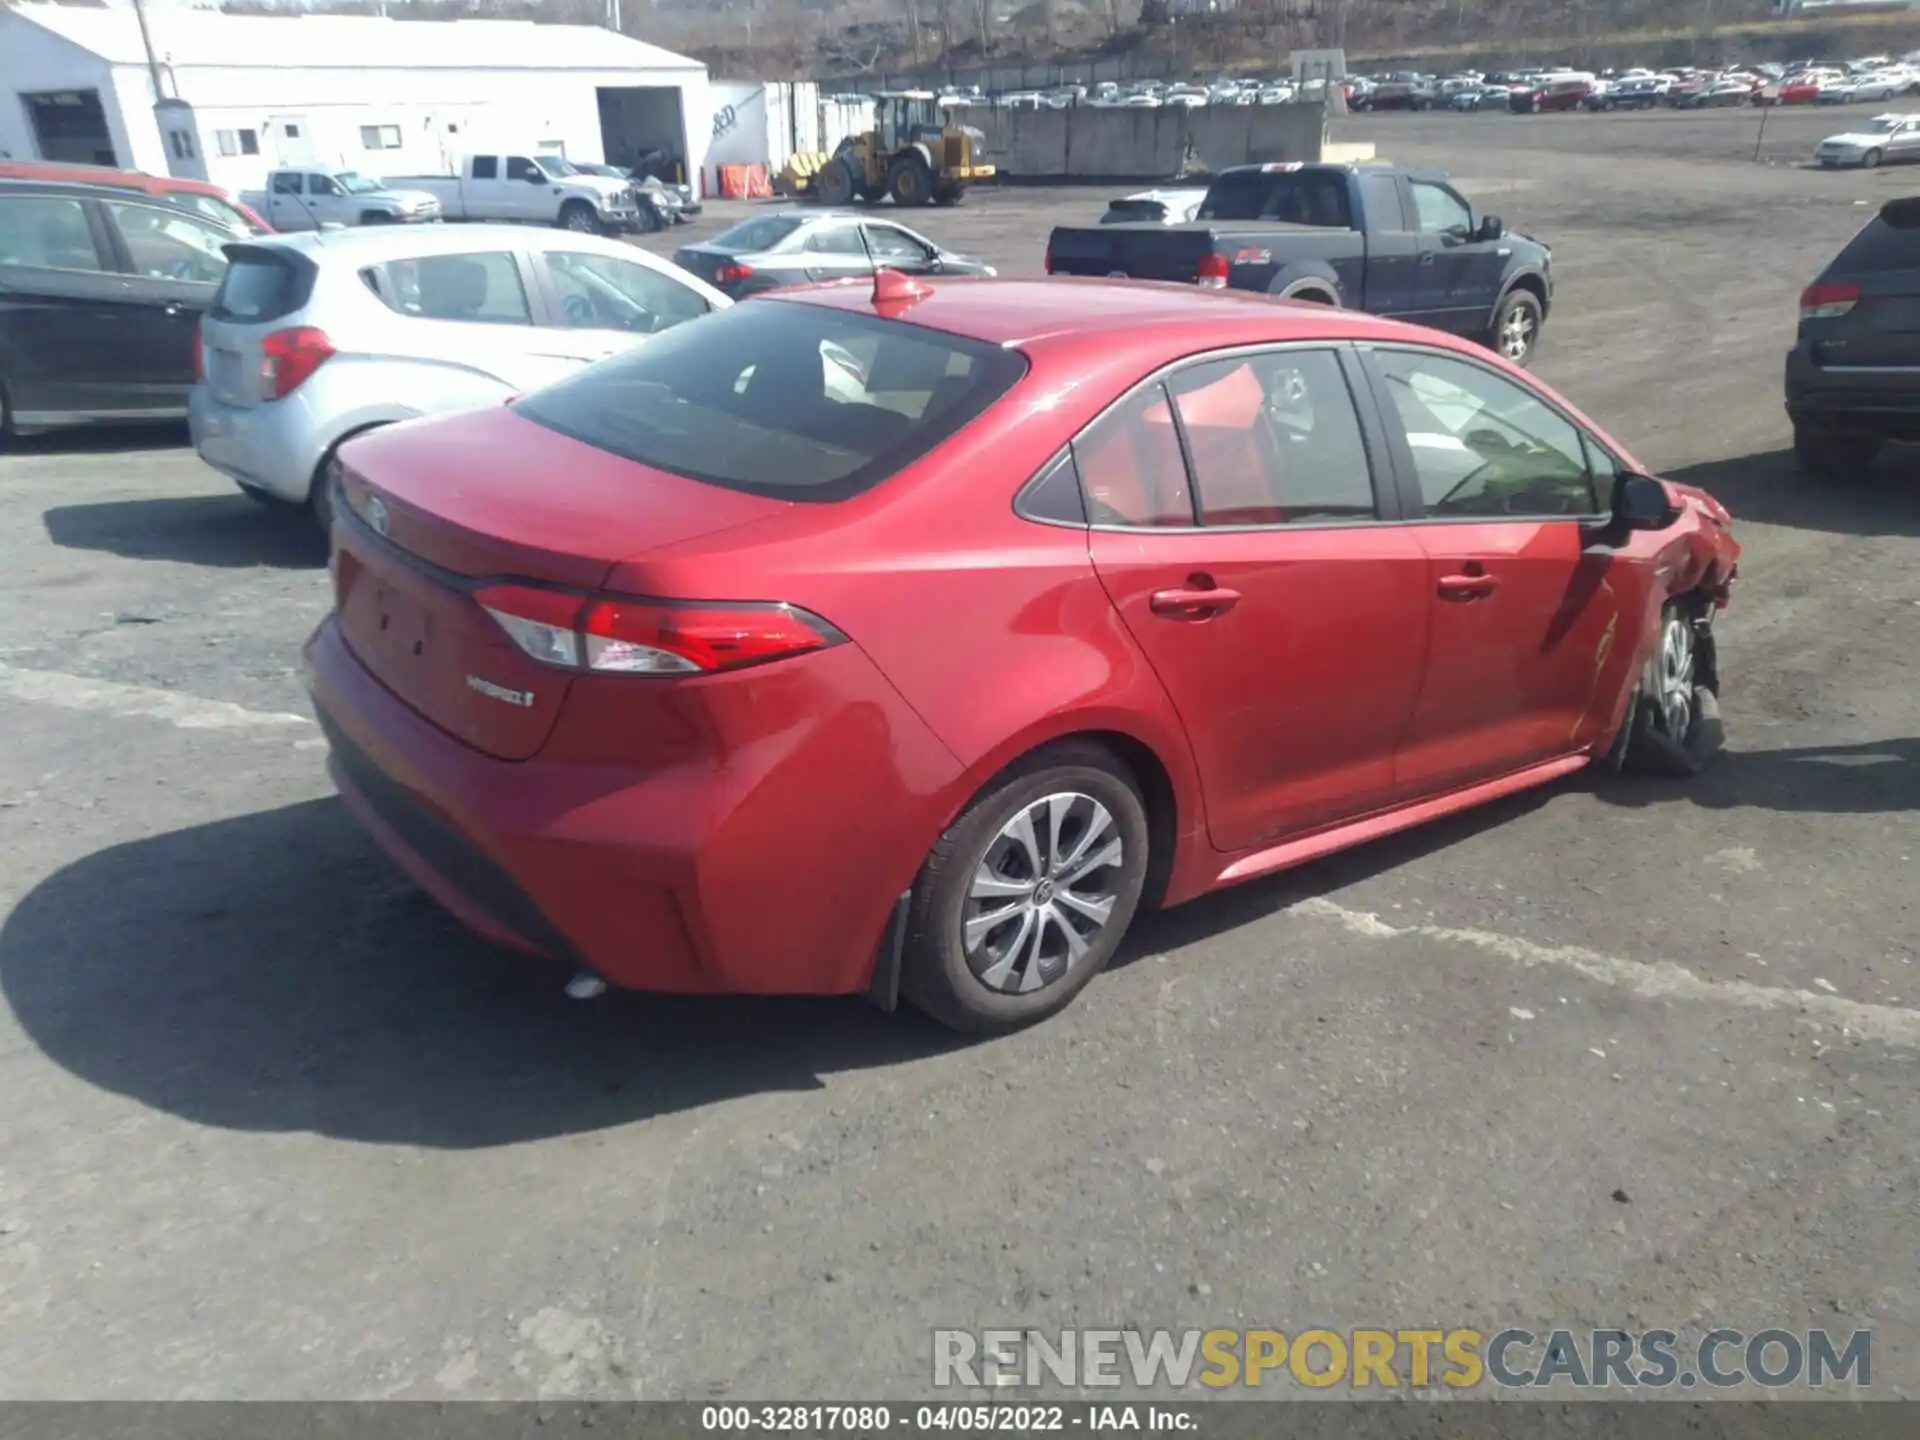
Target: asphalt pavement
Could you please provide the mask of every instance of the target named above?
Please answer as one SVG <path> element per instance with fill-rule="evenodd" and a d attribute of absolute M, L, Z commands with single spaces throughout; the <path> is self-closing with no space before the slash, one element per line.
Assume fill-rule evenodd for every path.
<path fill-rule="evenodd" d="M 1779 381 L 1799 289 L 1882 198 L 1920 188 L 1920 172 L 1820 173 L 1800 163 L 1837 114 L 1690 115 L 1353 117 L 1336 133 L 1451 172 L 1476 205 L 1553 244 L 1559 288 L 1537 370 L 1656 469 L 1708 487 L 1734 510 L 1747 555 L 1720 637 L 1729 750 L 1696 782 L 1574 780 L 1155 917 L 1069 1012 L 1032 1032 L 979 1044 L 849 1001 L 566 1000 L 554 971 L 479 943 L 404 883 L 332 796 L 297 674 L 298 647 L 328 603 L 324 551 L 302 525 L 240 496 L 167 430 L 25 440 L 0 457 L 0 1398 L 912 1398 L 928 1393 L 935 1327 L 1074 1326 L 1872 1328 L 1875 1394 L 1920 1393 L 1920 1110 L 1913 1104 L 1920 1030 L 1920 466 L 1901 453 L 1846 484 L 1807 480 L 1791 466 Z M 1005 189 L 911 222 L 1014 273 L 1036 273 L 1049 226 L 1098 214 L 1109 192 Z M 658 248 L 716 229 L 742 207 L 720 205 Z"/>

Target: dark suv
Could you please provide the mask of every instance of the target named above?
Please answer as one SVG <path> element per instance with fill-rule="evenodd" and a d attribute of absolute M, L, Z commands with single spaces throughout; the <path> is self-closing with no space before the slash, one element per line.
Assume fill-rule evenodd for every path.
<path fill-rule="evenodd" d="M 1786 362 L 1785 393 L 1797 456 L 1808 469 L 1821 473 L 1847 473 L 1870 463 L 1886 440 L 1920 441 L 1920 196 L 1889 200 L 1801 294 L 1798 336 Z"/>
<path fill-rule="evenodd" d="M 0 434 L 88 424 L 184 417 L 194 375 L 197 324 L 226 269 L 225 244 L 245 237 L 191 212 L 130 189 L 0 179 Z"/>

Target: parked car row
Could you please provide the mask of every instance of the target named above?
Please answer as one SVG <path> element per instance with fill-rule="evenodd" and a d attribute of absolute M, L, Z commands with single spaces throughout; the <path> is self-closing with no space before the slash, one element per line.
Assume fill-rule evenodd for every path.
<path fill-rule="evenodd" d="M 1444 77 L 1408 72 L 1352 80 L 1351 107 L 1357 110 L 1434 110 L 1515 112 L 1646 110 L 1661 106 L 1683 109 L 1775 104 L 1883 102 L 1920 91 L 1920 69 L 1908 59 L 1870 58 L 1841 64 L 1747 65 L 1715 69 L 1681 66 L 1659 71 L 1640 69 L 1596 72 L 1567 68 L 1492 73 L 1464 72 Z"/>

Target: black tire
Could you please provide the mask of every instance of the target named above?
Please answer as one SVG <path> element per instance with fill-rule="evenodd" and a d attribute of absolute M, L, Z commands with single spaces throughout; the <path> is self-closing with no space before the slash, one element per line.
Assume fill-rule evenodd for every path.
<path fill-rule="evenodd" d="M 322 537 L 330 541 L 333 521 L 332 486 L 330 480 L 331 460 L 331 455 L 322 463 L 311 485 L 307 506 Z"/>
<path fill-rule="evenodd" d="M 637 205 L 636 230 L 643 234 L 653 234 L 659 232 L 664 226 L 659 212 L 649 203 L 642 202 Z"/>
<path fill-rule="evenodd" d="M 1624 731 L 1608 760 L 1613 768 L 1680 778 L 1696 776 L 1722 747 L 1724 736 L 1716 690 L 1718 680 L 1710 624 L 1711 610 L 1699 596 L 1689 595 L 1669 600 L 1661 611 L 1660 630 L 1635 689 Z M 1684 677 L 1677 677 L 1669 642 L 1677 634 L 1689 649 Z"/>
<path fill-rule="evenodd" d="M 1813 474 L 1832 479 L 1851 479 L 1870 467 L 1885 443 L 1879 436 L 1839 431 L 1797 420 L 1794 424 L 1794 452 L 1802 468 Z"/>
<path fill-rule="evenodd" d="M 967 192 L 966 186 L 951 186 L 936 191 L 934 195 L 934 203 L 938 206 L 950 208 L 964 203 Z"/>
<path fill-rule="evenodd" d="M 1530 290 L 1517 286 L 1505 295 L 1497 307 L 1485 342 L 1488 347 L 1517 366 L 1527 367 L 1537 349 L 1545 314 L 1540 299 Z"/>
<path fill-rule="evenodd" d="M 1326 306 L 1332 308 L 1340 308 L 1340 303 L 1337 297 L 1321 288 L 1313 286 L 1306 286 L 1301 288 L 1282 292 L 1278 298 L 1287 299 Z"/>
<path fill-rule="evenodd" d="M 386 212 L 370 211 L 362 212 L 359 218 L 361 226 L 368 226 L 385 225 L 395 223 L 395 217 Z"/>
<path fill-rule="evenodd" d="M 934 188 L 934 178 L 930 165 L 916 150 L 897 156 L 888 169 L 887 189 L 896 206 L 907 208 L 921 206 L 931 202 Z"/>
<path fill-rule="evenodd" d="M 1878 148 L 1868 149 L 1863 156 L 1861 162 L 1862 168 L 1869 169 L 1878 168 L 1882 161 L 1883 157 L 1882 151 Z"/>
<path fill-rule="evenodd" d="M 975 1034 L 1003 1032 L 1035 1023 L 1062 1010 L 1109 961 L 1138 909 L 1151 857 L 1148 820 L 1138 786 L 1124 764 L 1100 744 L 1070 740 L 1046 747 L 1014 764 L 988 784 L 938 840 L 923 865 L 911 892 L 901 977 L 902 993 L 917 1007 L 954 1030 Z M 1113 897 L 1106 921 L 1090 934 L 1081 934 L 1085 949 L 1075 958 L 1057 928 L 1068 912 L 1052 906 L 1053 918 L 1039 921 L 1041 947 L 1023 962 L 1027 947 L 1016 942 L 1030 931 L 1005 932 L 1036 912 L 1016 898 L 1007 900 L 1009 920 L 980 934 L 970 963 L 964 932 L 968 905 L 979 903 L 970 896 L 977 874 L 998 848 L 1007 858 L 996 863 L 1022 869 L 1019 853 L 1002 832 L 1029 808 L 1055 795 L 1072 795 L 1104 807 L 1121 848 L 1120 862 L 1094 872 Z M 1001 984 L 1016 987 L 1012 993 L 987 981 L 997 962 L 1012 965 Z M 1017 993 L 1030 965 L 1042 978 L 1036 989 Z M 1068 816 L 1084 825 L 1091 809 L 1077 803 Z M 993 955 L 995 936 L 1014 955 L 1011 961 Z M 1030 894 L 1052 893 L 1052 873 Z M 1076 831 L 1067 830 L 1061 848 L 1071 849 Z"/>
<path fill-rule="evenodd" d="M 845 205 L 853 199 L 857 187 L 855 174 L 847 163 L 836 160 L 823 167 L 816 175 L 814 183 L 814 193 L 821 202 L 831 206 Z"/>
<path fill-rule="evenodd" d="M 570 200 L 563 205 L 557 217 L 558 228 L 577 233 L 598 235 L 605 232 L 593 204 L 582 200 Z"/>

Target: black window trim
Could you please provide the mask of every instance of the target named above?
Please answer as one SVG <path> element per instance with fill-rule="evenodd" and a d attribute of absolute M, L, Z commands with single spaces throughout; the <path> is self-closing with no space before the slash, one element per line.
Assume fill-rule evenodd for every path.
<path fill-rule="evenodd" d="M 1012 502 L 1013 511 L 1017 517 L 1030 523 L 1077 531 L 1087 531 L 1090 527 L 1086 514 L 1085 490 L 1078 471 L 1078 463 L 1071 442 L 1066 442 L 1054 451 L 1015 492 Z M 1032 508 L 1032 499 L 1052 475 L 1055 469 L 1062 464 L 1071 470 L 1080 497 L 1081 519 L 1073 520 L 1037 513 Z"/>
<path fill-rule="evenodd" d="M 1610 497 L 1599 496 L 1595 486 L 1596 503 L 1603 508 L 1581 515 L 1434 515 L 1427 512 L 1410 446 L 1401 432 L 1386 379 L 1375 359 L 1375 355 L 1403 353 L 1455 361 L 1507 384 L 1516 384 L 1512 376 L 1472 355 L 1446 348 L 1407 341 L 1357 343 L 1355 355 L 1371 390 L 1392 471 L 1395 476 L 1405 524 L 1448 525 L 1503 523 L 1564 523 L 1588 528 L 1611 523 Z M 1584 442 L 1612 461 L 1617 473 L 1631 472 L 1634 468 L 1587 426 L 1543 393 L 1529 386 L 1522 387 L 1531 398 L 1569 425 Z"/>
<path fill-rule="evenodd" d="M 1129 387 L 1080 427 L 1064 448 L 1068 450 L 1110 414 L 1131 402 L 1150 387 L 1160 387 L 1165 396 L 1185 466 L 1189 500 L 1195 518 L 1187 525 L 1154 525 L 1093 522 L 1079 524 L 1023 513 L 1021 500 L 1046 477 L 1061 453 L 1056 451 L 1015 491 L 1014 512 L 1032 523 L 1101 532 L 1139 535 L 1268 533 L 1283 534 L 1322 530 L 1344 530 L 1405 523 L 1403 499 L 1384 421 L 1377 411 L 1377 397 L 1350 341 L 1312 340 L 1249 342 L 1186 355 L 1155 370 Z M 1264 524 L 1210 525 L 1199 521 L 1204 506 L 1177 402 L 1167 385 L 1173 375 L 1202 364 L 1302 350 L 1325 351 L 1336 356 L 1360 432 L 1376 508 L 1372 517 L 1332 517 Z M 1072 460 L 1077 475 L 1080 471 L 1076 452 Z M 1087 508 L 1083 484 L 1083 508 Z"/>

